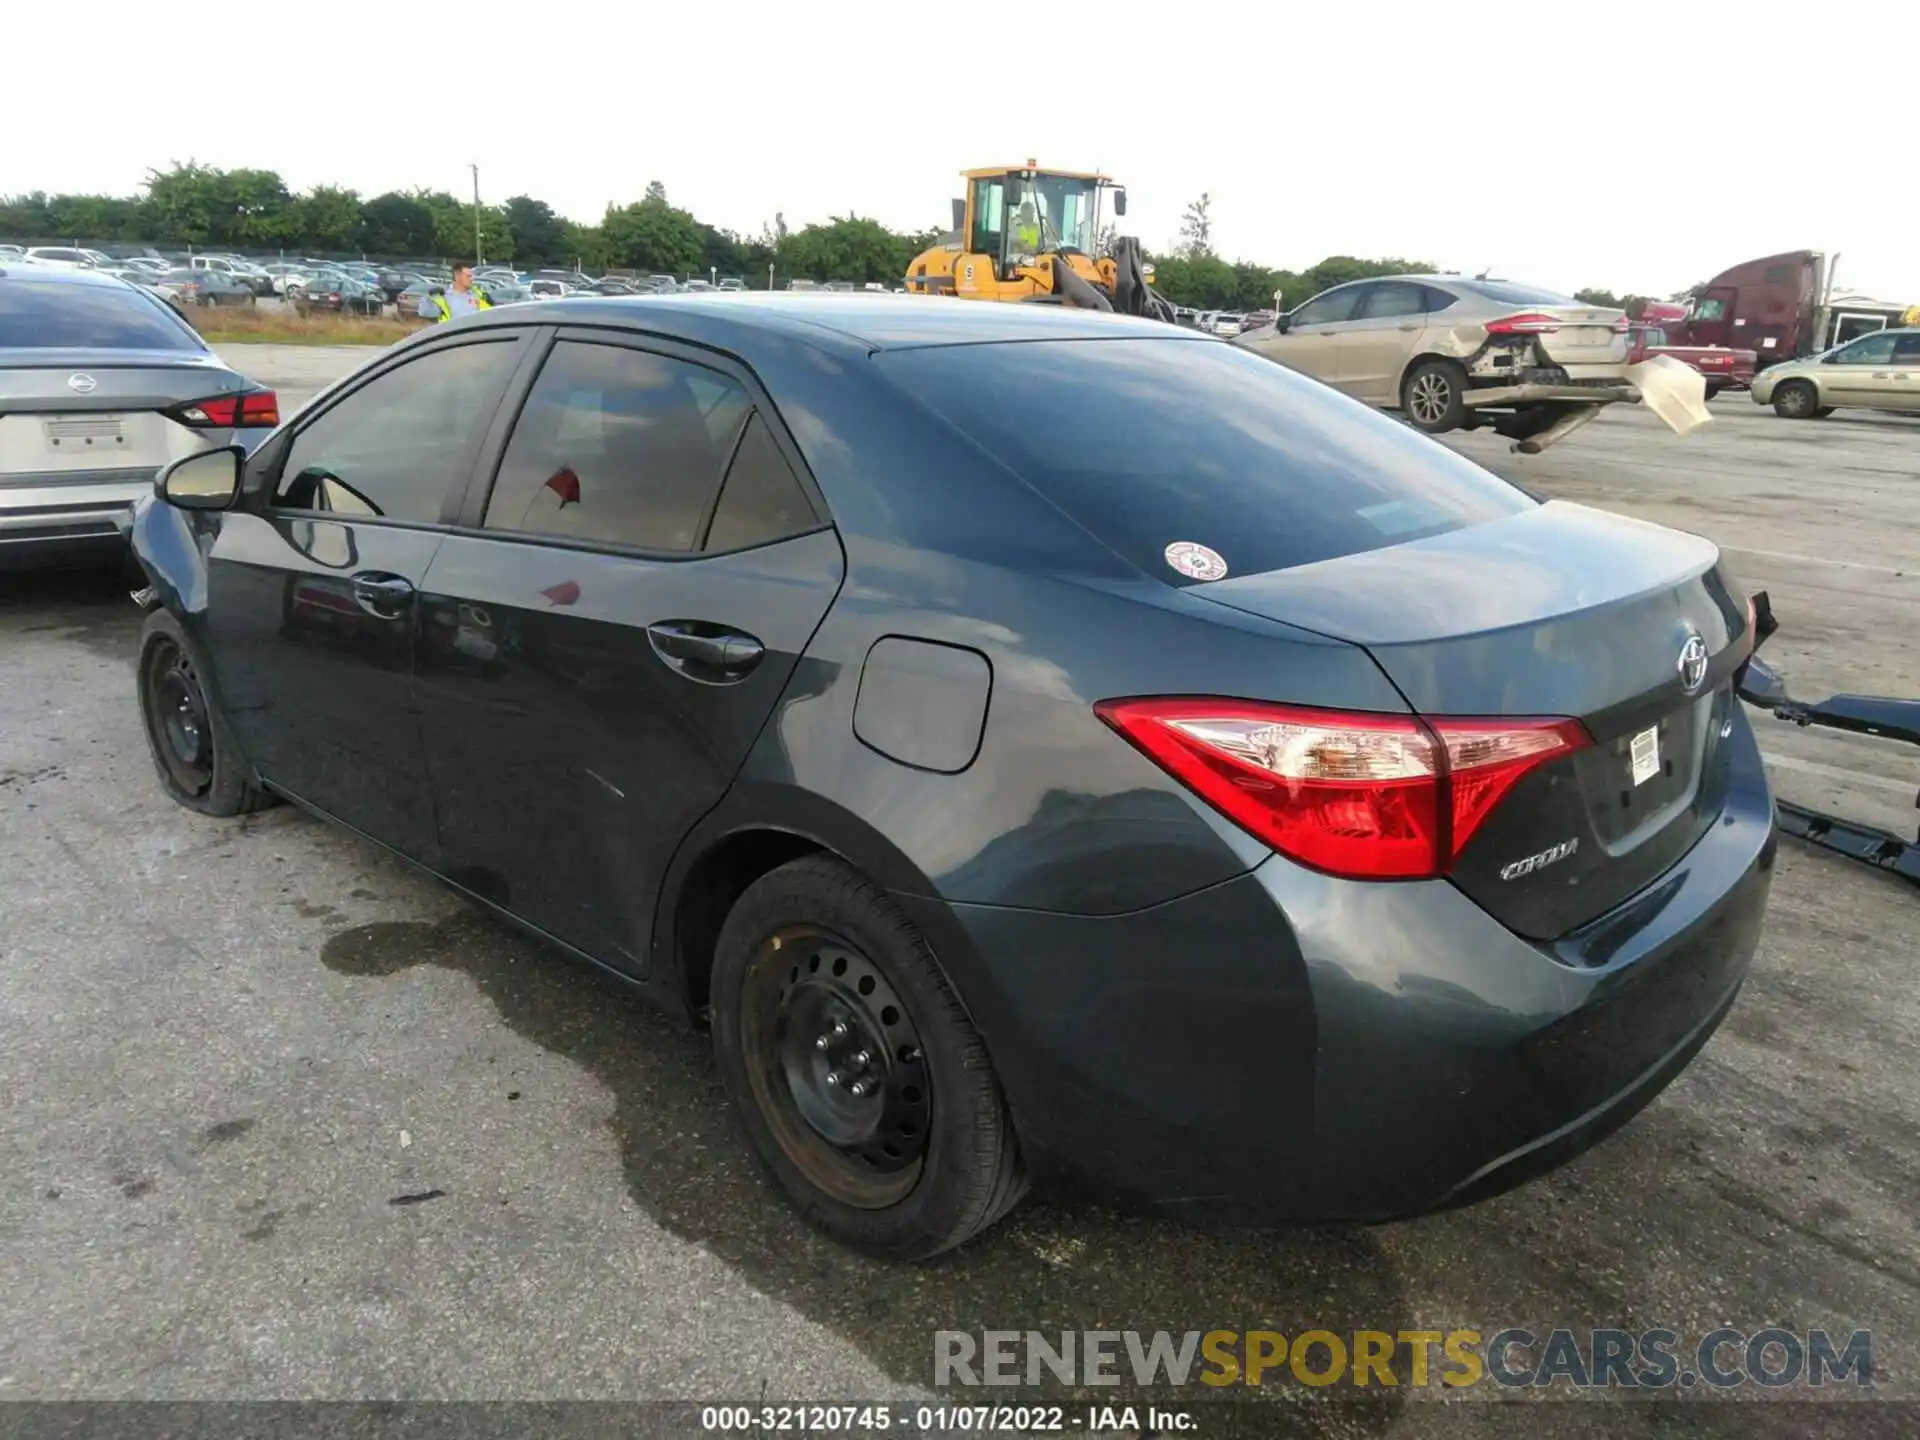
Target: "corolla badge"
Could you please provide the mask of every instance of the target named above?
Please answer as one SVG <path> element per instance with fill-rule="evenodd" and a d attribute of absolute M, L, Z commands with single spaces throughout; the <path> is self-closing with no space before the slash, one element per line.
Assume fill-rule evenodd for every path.
<path fill-rule="evenodd" d="M 1498 873 L 1501 881 L 1510 881 L 1534 873 L 1574 854 L 1578 849 L 1578 840 L 1576 836 L 1547 849 L 1501 867 Z"/>
<path fill-rule="evenodd" d="M 69 376 L 66 382 L 70 389 L 80 394 L 86 394 L 92 392 L 96 387 L 97 382 L 92 376 L 85 373 L 76 373 Z"/>
<path fill-rule="evenodd" d="M 1706 642 L 1697 634 L 1690 634 L 1679 651 L 1676 664 L 1685 692 L 1691 695 L 1698 692 L 1705 682 L 1709 660 Z"/>

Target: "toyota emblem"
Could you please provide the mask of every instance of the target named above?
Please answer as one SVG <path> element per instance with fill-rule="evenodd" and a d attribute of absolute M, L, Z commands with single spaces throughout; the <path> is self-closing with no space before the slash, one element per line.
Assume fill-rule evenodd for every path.
<path fill-rule="evenodd" d="M 1700 692 L 1707 675 L 1709 658 L 1706 643 L 1699 634 L 1690 634 L 1681 648 L 1676 663 L 1685 692 L 1691 695 Z"/>
<path fill-rule="evenodd" d="M 66 382 L 70 389 L 80 394 L 86 394 L 92 392 L 96 387 L 96 382 L 93 376 L 83 373 L 76 373 L 69 376 Z"/>

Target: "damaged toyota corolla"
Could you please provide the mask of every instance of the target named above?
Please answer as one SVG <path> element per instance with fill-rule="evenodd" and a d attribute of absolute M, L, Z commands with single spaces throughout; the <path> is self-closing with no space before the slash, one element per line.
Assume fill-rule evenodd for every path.
<path fill-rule="evenodd" d="M 278 430 L 252 457 L 217 449 L 170 466 L 133 526 L 147 587 L 138 694 L 161 785 L 180 804 L 219 817 L 284 798 L 341 824 L 706 1028 L 748 1139 L 802 1213 L 841 1241 L 890 1257 L 929 1257 L 987 1228 L 1037 1180 L 1185 1215 L 1253 1222 L 1397 1218 L 1495 1193 L 1572 1156 L 1637 1112 L 1690 1061 L 1732 1006 L 1757 941 L 1775 853 L 1774 804 L 1734 685 L 1753 648 L 1750 607 L 1709 541 L 1564 502 L 1541 502 L 1359 403 L 1214 339 L 1115 314 L 884 298 L 691 296 L 542 303 L 460 319 L 388 350 Z"/>

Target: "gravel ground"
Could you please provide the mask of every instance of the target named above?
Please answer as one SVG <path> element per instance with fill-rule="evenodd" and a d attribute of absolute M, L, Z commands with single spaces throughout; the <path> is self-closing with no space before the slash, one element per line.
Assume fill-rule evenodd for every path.
<path fill-rule="evenodd" d="M 1762 950 L 1733 1017 L 1685 1075 L 1627 1130 L 1557 1174 L 1474 1209 L 1383 1228 L 1225 1234 L 1041 1202 L 939 1265 L 893 1269 L 847 1255 L 798 1224 L 750 1160 L 702 1044 L 357 841 L 284 808 L 227 824 L 193 818 L 160 797 L 130 692 L 136 616 L 119 576 L 0 577 L 0 1088 L 0 1398 L 602 1400 L 911 1397 L 925 1392 L 935 1329 L 1500 1329 L 1503 1325 L 1872 1329 L 1882 1396 L 1912 1397 L 1920 1307 L 1920 1005 L 1913 982 L 1920 892 L 1787 841 Z M 1771 591 L 1783 628 L 1768 647 L 1807 693 L 1827 687 L 1920 694 L 1920 581 L 1907 571 L 1920 521 L 1920 424 L 1862 418 L 1793 426 L 1728 395 L 1710 432 L 1677 442 L 1640 414 L 1612 413 L 1540 458 L 1470 435 L 1459 446 L 1533 488 L 1700 531 L 1723 544 L 1744 580 Z M 1920 1412 L 1859 1405 L 1489 1405 L 1294 1390 L 1285 1428 L 1321 1433 L 1708 1434 L 1914 1433 Z M 1882 747 L 1763 722 L 1780 793 L 1909 827 L 1916 766 Z M 297 404 L 351 362 L 356 351 L 233 346 L 228 358 Z M 1199 1430 L 1224 1434 L 1227 1412 L 1211 1410 Z"/>

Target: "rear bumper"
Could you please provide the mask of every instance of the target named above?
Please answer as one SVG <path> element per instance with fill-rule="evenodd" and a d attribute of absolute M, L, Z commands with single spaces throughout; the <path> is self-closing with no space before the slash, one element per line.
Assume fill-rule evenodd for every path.
<path fill-rule="evenodd" d="M 1467 389 L 1462 402 L 1470 408 L 1499 407 L 1549 402 L 1569 402 L 1601 405 L 1623 401 L 1639 401 L 1639 391 L 1632 385 L 1623 383 L 1551 384 L 1538 383 L 1488 386 Z"/>
<path fill-rule="evenodd" d="M 141 497 L 152 493 L 152 476 L 141 478 L 34 486 L 30 488 L 0 489 L 0 565 L 63 551 L 83 556 L 126 547 L 133 506 Z"/>
<path fill-rule="evenodd" d="M 1511 934 L 1448 882 L 1380 885 L 1331 880 L 1276 857 L 1237 879 L 1130 916 L 1083 918 L 910 899 L 980 1026 L 1006 1087 L 1027 1159 L 1037 1176 L 1179 1215 L 1241 1223 L 1386 1220 L 1472 1201 L 1562 1163 L 1619 1126 L 1659 1093 L 1710 1036 L 1731 1005 L 1756 947 L 1777 845 L 1772 802 L 1750 728 L 1739 720 L 1735 786 L 1722 820 L 1654 885 L 1558 942 L 1533 944 Z"/>

